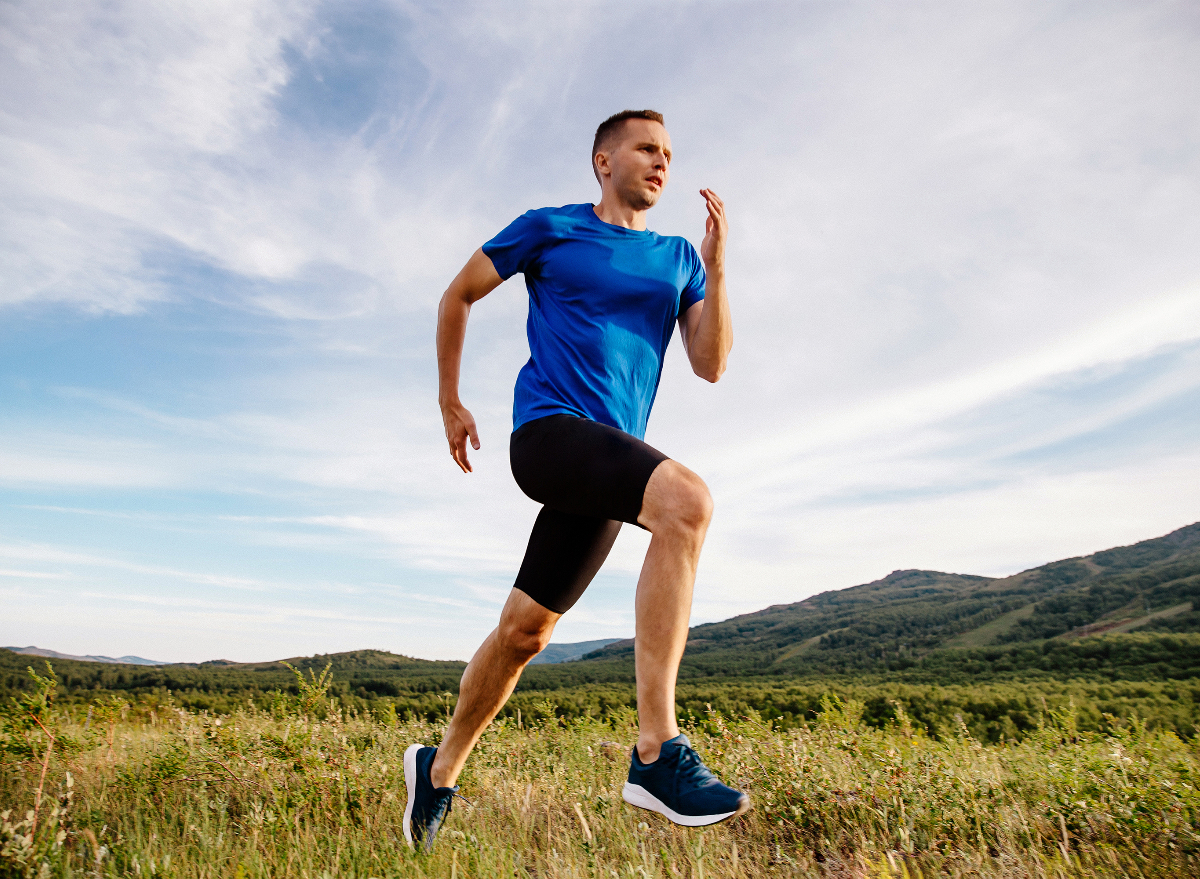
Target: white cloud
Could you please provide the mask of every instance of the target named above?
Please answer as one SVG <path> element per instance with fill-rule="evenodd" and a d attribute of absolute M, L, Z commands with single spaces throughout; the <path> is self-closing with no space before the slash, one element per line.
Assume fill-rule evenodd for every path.
<path fill-rule="evenodd" d="M 887 499 L 802 509 L 772 523 L 755 520 L 761 528 L 728 529 L 724 512 L 719 512 L 698 583 L 694 619 L 715 620 L 771 604 L 799 600 L 814 593 L 880 578 L 895 569 L 919 568 L 1003 577 L 1046 562 L 1089 553 L 1168 532 L 1200 518 L 1193 477 L 1200 460 L 1194 453 L 1158 459 L 1148 466 L 1128 465 L 1108 470 L 1063 474 L 1030 473 L 998 484 L 897 501 Z M 746 510 L 742 505 L 728 512 L 731 519 Z"/>
<path fill-rule="evenodd" d="M 248 138 L 270 126 L 269 100 L 287 77 L 279 55 L 280 44 L 305 18 L 304 6 L 261 3 L 181 4 L 118 3 L 84 8 L 75 3 L 6 4 L 0 39 L 2 54 L 4 139 L 0 142 L 6 203 L 24 211 L 5 211 L 8 252 L 5 301 L 64 300 L 92 309 L 127 312 L 163 293 L 139 258 L 161 241 L 202 249 L 204 242 L 194 223 L 206 215 L 219 218 L 226 206 L 212 200 L 222 181 L 213 164 L 245 147 Z"/>
<path fill-rule="evenodd" d="M 1189 291 L 1140 304 L 1092 326 L 1086 326 L 1040 350 L 993 362 L 982 368 L 950 379 L 855 400 L 854 405 L 814 419 L 797 413 L 783 418 L 784 432 L 721 445 L 721 449 L 708 451 L 701 459 L 706 469 L 727 474 L 751 491 L 760 486 L 753 473 L 770 474 L 770 480 L 788 479 L 787 461 L 821 449 L 844 449 L 847 444 L 878 445 L 885 436 L 887 447 L 903 451 L 905 446 L 896 442 L 901 432 L 931 430 L 950 417 L 984 407 L 1003 398 L 1103 366 L 1118 370 L 1168 347 L 1200 339 L 1200 292 Z M 1196 385 L 1195 373 L 1184 372 L 1173 375 L 1157 395 L 1168 395 Z M 1132 403 L 1123 402 L 1118 409 L 1092 415 L 1112 422 L 1122 413 L 1145 407 L 1151 400 L 1142 397 Z M 1078 433 L 1082 426 L 1075 424 L 1066 429 Z"/>
<path fill-rule="evenodd" d="M 404 583 L 410 594 L 487 610 L 426 655 L 470 654 L 523 551 L 535 508 L 509 480 L 506 442 L 512 381 L 526 354 L 520 281 L 510 282 L 474 308 L 462 381 L 485 445 L 467 478 L 450 464 L 437 417 L 432 349 L 434 306 L 442 288 L 471 251 L 521 210 L 595 196 L 586 155 L 592 131 L 605 114 L 640 105 L 666 111 L 678 158 L 669 195 L 653 215 L 653 226 L 697 240 L 703 232 L 698 195 L 711 184 L 726 196 L 736 342 L 730 371 L 716 387 L 691 377 L 676 347 L 670 355 L 649 439 L 702 473 L 712 485 L 719 508 L 699 582 L 697 618 L 720 616 L 920 564 L 984 574 L 1149 536 L 1194 520 L 1195 340 L 1200 338 L 1200 73 L 1194 12 L 1175 4 L 1010 5 L 972 8 L 880 4 L 660 4 L 648 30 L 641 7 L 428 4 L 7 4 L 0 13 L 0 309 L 33 342 L 0 373 L 0 483 L 20 493 L 21 510 L 0 511 L 14 537 L 73 557 L 72 582 L 106 596 L 144 594 L 152 582 L 171 581 L 181 602 L 206 576 L 263 585 L 267 593 L 331 590 L 358 583 Z M 256 612 L 310 637 L 384 637 L 353 612 L 322 627 L 277 603 L 185 612 L 193 647 L 217 655 L 250 630 Z M 563 627 L 580 638 L 629 626 L 627 591 L 644 552 L 645 536 L 626 528 L 602 581 Z M 50 644 L 76 652 L 163 652 L 151 645 Z M 142 594 L 105 578 L 120 569 L 146 587 Z M 171 600 L 135 618 L 162 626 Z M 136 627 L 104 615 L 104 625 L 138 638 Z"/>

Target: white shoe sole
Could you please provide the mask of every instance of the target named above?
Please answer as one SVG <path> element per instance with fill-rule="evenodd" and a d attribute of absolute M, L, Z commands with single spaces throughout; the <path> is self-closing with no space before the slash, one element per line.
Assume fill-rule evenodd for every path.
<path fill-rule="evenodd" d="M 407 792 L 407 802 L 403 820 L 403 830 L 406 842 L 410 848 L 415 847 L 411 829 L 411 820 L 415 797 L 415 791 L 417 780 L 417 771 L 416 758 L 419 751 L 424 746 L 420 744 L 413 744 L 405 750 L 403 765 Z"/>
<path fill-rule="evenodd" d="M 639 785 L 626 782 L 622 795 L 624 800 L 631 805 L 660 813 L 676 824 L 692 827 L 704 826 L 722 821 L 745 813 L 750 809 L 750 798 L 743 794 L 735 810 L 711 815 L 683 815 L 672 810 L 653 795 Z"/>

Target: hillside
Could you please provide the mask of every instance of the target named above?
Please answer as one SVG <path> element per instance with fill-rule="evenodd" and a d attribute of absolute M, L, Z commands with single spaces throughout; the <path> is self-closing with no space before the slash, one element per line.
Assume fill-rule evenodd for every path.
<path fill-rule="evenodd" d="M 1071 686 L 1100 687 L 1105 712 L 1171 718 L 1172 727 L 1186 733 L 1200 718 L 1200 616 L 1200 526 L 1200 522 L 1159 538 L 1045 565 L 1002 579 L 927 571 L 896 571 L 881 580 L 693 628 L 680 672 L 680 706 L 701 714 L 709 703 L 740 712 L 751 708 L 782 719 L 812 715 L 829 686 L 884 688 L 862 692 L 873 719 L 884 722 L 901 687 L 923 686 L 902 697 L 909 712 L 932 725 L 936 717 L 973 716 L 991 738 L 1002 734 L 1010 721 L 1019 729 L 1031 728 L 1033 683 L 1042 695 Z M 225 711 L 249 701 L 265 707 L 300 692 L 296 676 L 279 662 L 178 664 L 152 667 L 54 660 L 64 701 L 87 702 L 106 692 L 156 702 L 168 698 L 193 710 Z M 438 718 L 450 710 L 465 663 L 422 660 L 381 651 L 364 650 L 289 660 L 309 677 L 330 665 L 334 680 L 330 693 L 348 708 Z M 575 661 L 529 666 L 506 712 L 530 711 L 550 699 L 563 714 L 603 714 L 633 705 L 633 644 L 622 640 Z M 43 665 L 32 658 L 0 649 L 0 695 L 29 689 L 28 665 Z M 1133 691 L 1105 689 L 1105 681 L 1135 684 Z M 952 705 L 944 697 L 944 687 L 961 688 Z"/>
<path fill-rule="evenodd" d="M 1161 537 L 1076 558 L 1058 561 L 1001 579 L 919 570 L 894 571 L 882 580 L 692 628 L 680 677 L 840 674 L 953 673 L 954 661 L 1048 670 L 1042 660 L 1049 657 L 1065 670 L 1079 657 L 1094 668 L 1096 653 L 1155 652 L 1154 644 L 1171 644 L 1171 659 L 1184 664 L 1174 672 L 1200 674 L 1200 659 L 1190 646 L 1196 639 L 1163 637 L 1200 630 L 1200 522 Z M 629 662 L 634 648 L 628 640 L 588 655 L 578 666 Z M 1140 637 L 1113 638 L 1131 632 Z"/>
<path fill-rule="evenodd" d="M 443 693 L 456 691 L 465 663 L 417 659 L 376 650 L 358 651 L 257 663 L 238 663 L 222 660 L 200 663 L 136 666 L 56 659 L 51 662 L 68 700 L 89 698 L 97 691 L 121 692 L 136 695 L 174 696 L 193 709 L 227 710 L 232 701 L 261 700 L 275 691 L 297 692 L 295 675 L 281 663 L 288 662 L 306 675 L 318 675 L 329 665 L 334 681 L 331 694 L 369 700 L 380 698 L 400 698 L 417 710 L 437 710 Z M 45 668 L 42 660 L 0 648 L 0 693 L 12 693 L 29 687 L 28 667 Z"/>
<path fill-rule="evenodd" d="M 559 643 L 551 643 L 530 661 L 531 665 L 553 664 L 577 660 L 590 653 L 615 643 L 621 639 L 610 638 L 581 642 Z"/>

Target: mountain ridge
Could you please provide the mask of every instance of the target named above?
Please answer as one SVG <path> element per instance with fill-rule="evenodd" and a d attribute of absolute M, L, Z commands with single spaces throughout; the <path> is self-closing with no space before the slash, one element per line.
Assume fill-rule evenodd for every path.
<path fill-rule="evenodd" d="M 1139 628 L 1180 633 L 1200 631 L 1200 521 L 1163 536 L 1049 563 L 1003 578 L 910 569 L 894 571 L 878 580 L 691 628 L 680 676 L 699 675 L 885 671 L 902 670 L 935 650 L 963 648 L 995 648 L 1132 631 Z M 587 655 L 581 663 L 629 659 L 632 655 L 632 641 L 623 641 Z"/>
<path fill-rule="evenodd" d="M 1200 677 L 1200 521 L 1163 536 L 1050 563 L 1002 578 L 911 569 L 897 570 L 878 580 L 691 628 L 679 680 L 789 678 L 793 679 L 872 678 L 900 681 L 985 680 L 988 676 L 1077 675 L 1131 680 Z M 282 660 L 238 664 L 227 660 L 142 666 L 59 660 L 70 686 L 139 691 L 264 692 L 297 685 Z M 456 690 L 464 662 L 426 660 L 375 649 L 288 659 L 300 671 L 318 673 L 330 664 L 342 691 L 366 700 L 388 697 L 418 698 L 433 703 Z M 626 638 L 572 661 L 531 665 L 522 676 L 522 691 L 633 681 L 633 641 Z M 0 672 L 8 672 L 6 688 L 17 688 L 28 658 L 0 649 Z"/>
<path fill-rule="evenodd" d="M 625 639 L 608 638 L 580 642 L 558 643 L 551 643 L 530 661 L 530 665 L 554 664 L 575 661 L 589 653 Z"/>
<path fill-rule="evenodd" d="M 168 663 L 130 655 L 115 658 L 101 655 L 75 655 L 62 653 L 49 649 L 32 645 L 25 647 L 6 646 L 0 649 L 7 650 L 17 654 L 38 657 L 110 664 L 150 666 L 160 666 Z"/>

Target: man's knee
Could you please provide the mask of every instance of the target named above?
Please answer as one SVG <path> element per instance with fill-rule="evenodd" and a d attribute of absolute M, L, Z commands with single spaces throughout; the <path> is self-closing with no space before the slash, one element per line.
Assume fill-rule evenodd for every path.
<path fill-rule="evenodd" d="M 498 632 L 501 643 L 516 657 L 522 661 L 527 661 L 537 655 L 549 644 L 553 629 L 553 625 L 542 625 L 534 621 L 506 618 L 501 620 Z"/>
<path fill-rule="evenodd" d="M 668 460 L 659 466 L 652 475 L 643 509 L 645 524 L 652 532 L 657 528 L 670 527 L 702 533 L 706 530 L 713 514 L 713 499 L 704 481 L 694 472 L 674 461 Z"/>
<path fill-rule="evenodd" d="M 697 529 L 706 529 L 712 518 L 714 510 L 714 503 L 708 487 L 698 475 L 688 471 L 689 478 L 686 483 L 680 486 L 679 505 L 678 509 L 680 518 L 685 526 Z"/>

